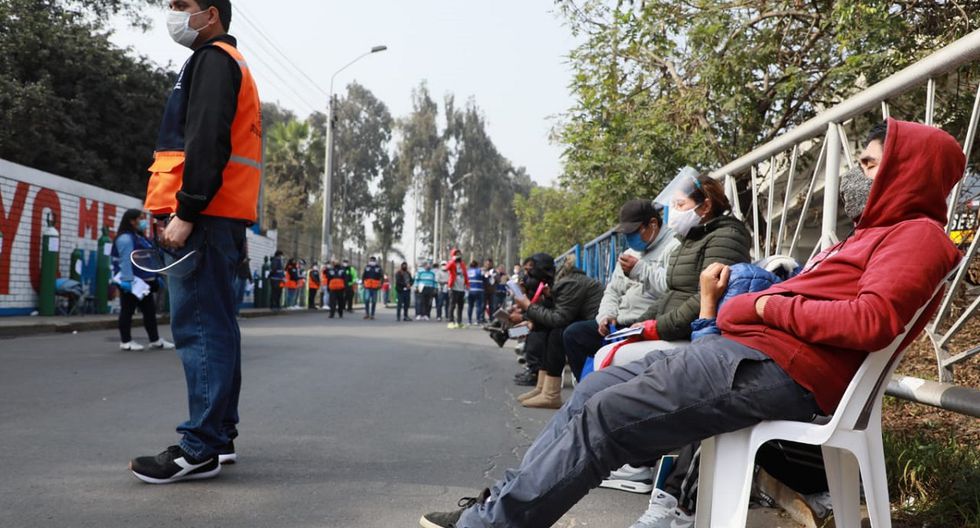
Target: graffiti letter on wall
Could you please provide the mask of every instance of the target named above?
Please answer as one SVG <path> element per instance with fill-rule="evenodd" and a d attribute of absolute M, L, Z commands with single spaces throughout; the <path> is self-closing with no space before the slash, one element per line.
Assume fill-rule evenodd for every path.
<path fill-rule="evenodd" d="M 43 230 L 46 225 L 45 209 L 54 215 L 55 228 L 61 231 L 61 206 L 57 193 L 51 189 L 41 188 L 35 196 L 32 210 L 29 267 L 31 283 L 35 291 L 39 291 L 40 285 L 41 246 Z"/>
<path fill-rule="evenodd" d="M 105 203 L 103 206 L 103 225 L 108 227 L 110 237 L 115 237 L 116 206 L 111 204 Z M 101 232 L 100 230 L 99 236 L 101 236 Z"/>
<path fill-rule="evenodd" d="M 95 200 L 87 200 L 84 198 L 79 198 L 78 229 L 78 237 L 83 239 L 85 238 L 96 239 L 100 236 L 99 223 L 99 202 Z M 91 231 L 91 235 L 87 234 Z"/>
<path fill-rule="evenodd" d="M 19 182 L 16 187 L 14 195 L 9 204 L 9 210 L 5 211 L 2 194 L 0 197 L 0 295 L 8 295 L 10 291 L 10 267 L 14 241 L 19 227 L 29 188 L 28 184 Z"/>

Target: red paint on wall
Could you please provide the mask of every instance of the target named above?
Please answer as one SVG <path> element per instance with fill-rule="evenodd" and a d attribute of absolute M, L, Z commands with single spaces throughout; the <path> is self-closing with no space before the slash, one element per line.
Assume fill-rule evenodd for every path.
<path fill-rule="evenodd" d="M 5 210 L 2 196 L 0 196 L 0 295 L 8 295 L 10 291 L 10 284 L 11 280 L 10 271 L 11 258 L 13 251 L 13 244 L 18 230 L 29 189 L 29 184 L 19 182 L 16 187 L 12 201 L 8 197 L 9 209 Z"/>
<path fill-rule="evenodd" d="M 44 227 L 46 228 L 47 212 L 53 213 L 55 227 L 60 233 L 62 216 L 60 200 L 56 192 L 50 189 L 41 188 L 34 197 L 31 219 L 31 228 L 30 247 L 29 268 L 31 284 L 35 291 L 39 291 L 40 283 L 41 246 Z"/>
<path fill-rule="evenodd" d="M 96 239 L 100 236 L 99 223 L 99 202 L 94 200 L 87 200 L 84 198 L 79 198 L 78 228 L 77 237 L 82 238 Z"/>

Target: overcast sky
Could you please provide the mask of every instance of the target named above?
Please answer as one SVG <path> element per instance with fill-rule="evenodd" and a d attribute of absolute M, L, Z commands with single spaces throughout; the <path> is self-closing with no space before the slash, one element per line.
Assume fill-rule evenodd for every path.
<path fill-rule="evenodd" d="M 335 92 L 341 92 L 349 81 L 358 80 L 388 105 L 394 116 L 404 116 L 411 110 L 410 91 L 424 79 L 441 108 L 443 95 L 452 92 L 460 105 L 472 96 L 488 118 L 490 135 L 502 154 L 517 166 L 526 166 L 534 181 L 548 185 L 560 172 L 560 148 L 548 140 L 556 118 L 573 104 L 567 87 L 572 76 L 565 60 L 575 41 L 556 15 L 550 0 L 497 0 L 493 2 L 434 0 L 383 0 L 361 1 L 286 0 L 282 1 L 236 0 L 231 31 L 254 71 L 263 101 L 276 101 L 303 117 L 315 109 L 323 111 L 331 74 L 374 45 L 387 44 L 388 51 L 366 57 L 336 77 Z M 153 13 L 154 29 L 143 34 L 117 22 L 114 41 L 176 71 L 191 52 L 171 41 L 165 28 L 165 9 Z M 290 59 L 295 68 L 276 52 L 262 34 Z"/>

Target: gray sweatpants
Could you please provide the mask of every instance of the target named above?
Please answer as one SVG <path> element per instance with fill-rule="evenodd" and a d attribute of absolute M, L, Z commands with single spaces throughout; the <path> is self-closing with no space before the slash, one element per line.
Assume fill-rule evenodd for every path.
<path fill-rule="evenodd" d="M 457 528 L 549 527 L 611 472 L 625 464 L 641 464 L 690 443 L 722 433 L 738 430 L 769 419 L 809 421 L 821 413 L 811 393 L 796 383 L 766 355 L 719 336 L 708 336 L 682 348 L 654 351 L 642 359 L 621 367 L 611 367 L 591 374 L 577 386 L 571 398 L 554 416 L 527 451 L 518 470 L 510 470 L 491 489 L 490 499 L 463 512 Z"/>

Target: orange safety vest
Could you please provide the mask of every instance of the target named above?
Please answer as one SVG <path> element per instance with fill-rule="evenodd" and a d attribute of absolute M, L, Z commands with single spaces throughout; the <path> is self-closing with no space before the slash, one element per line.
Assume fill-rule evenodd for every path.
<path fill-rule="evenodd" d="M 202 214 L 254 222 L 257 218 L 257 206 L 262 170 L 262 139 L 261 106 L 257 88 L 249 68 L 242 54 L 233 46 L 225 42 L 218 41 L 211 44 L 226 52 L 239 64 L 242 74 L 236 113 L 231 126 L 231 156 L 222 173 L 223 181 L 218 191 Z M 155 215 L 173 214 L 177 207 L 177 193 L 182 187 L 185 153 L 176 149 L 154 152 L 154 162 L 148 170 L 152 174 L 148 185 L 145 209 Z"/>
<path fill-rule="evenodd" d="M 309 283 L 311 289 L 319 289 L 320 285 L 319 274 L 316 270 L 309 272 Z"/>

